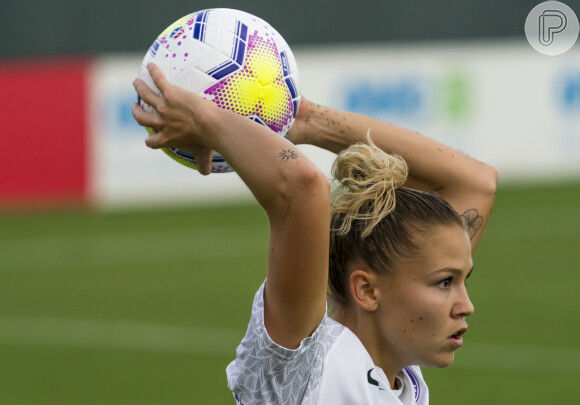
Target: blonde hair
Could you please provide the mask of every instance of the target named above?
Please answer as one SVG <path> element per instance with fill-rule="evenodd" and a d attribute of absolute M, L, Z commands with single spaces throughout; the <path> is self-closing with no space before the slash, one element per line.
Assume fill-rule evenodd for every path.
<path fill-rule="evenodd" d="M 396 259 L 403 257 L 412 257 L 421 251 L 422 243 L 421 237 L 439 226 L 458 226 L 465 229 L 462 220 L 452 207 L 435 193 L 416 190 L 405 187 L 408 174 L 408 166 L 401 157 L 386 153 L 374 144 L 367 132 L 367 144 L 357 143 L 338 154 L 333 167 L 333 173 L 338 185 L 333 194 L 331 210 L 331 220 L 329 262 L 329 297 L 333 305 L 349 306 L 352 301 L 349 284 L 349 278 L 354 266 L 364 263 L 377 274 L 384 274 L 393 270 L 396 265 Z"/>
<path fill-rule="evenodd" d="M 400 156 L 388 154 L 376 146 L 370 138 L 370 129 L 367 133 L 368 144 L 356 143 L 338 155 L 333 165 L 333 174 L 339 185 L 335 190 L 331 202 L 332 213 L 345 214 L 337 232 L 340 236 L 349 233 L 353 220 L 362 220 L 366 225 L 362 234 L 363 238 L 367 237 L 376 225 L 395 208 L 396 202 L 395 191 L 405 184 L 408 174 L 408 168 L 406 163 Z M 362 210 L 367 205 L 368 209 Z"/>

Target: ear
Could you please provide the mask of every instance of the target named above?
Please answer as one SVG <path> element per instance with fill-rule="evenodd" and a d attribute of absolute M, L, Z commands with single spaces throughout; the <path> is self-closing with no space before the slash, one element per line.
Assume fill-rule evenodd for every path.
<path fill-rule="evenodd" d="M 374 311 L 378 308 L 379 304 L 378 300 L 379 296 L 379 292 L 377 288 L 377 276 L 371 272 L 363 270 L 354 270 L 350 276 L 350 288 L 353 299 L 356 304 L 363 309 L 370 312 Z"/>

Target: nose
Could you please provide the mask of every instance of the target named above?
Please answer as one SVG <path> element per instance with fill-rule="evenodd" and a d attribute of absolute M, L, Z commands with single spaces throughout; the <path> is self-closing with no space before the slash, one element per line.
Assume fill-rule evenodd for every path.
<path fill-rule="evenodd" d="M 457 297 L 457 301 L 454 305 L 452 311 L 452 317 L 468 317 L 474 313 L 474 307 L 464 286 L 459 293 L 459 296 Z"/>

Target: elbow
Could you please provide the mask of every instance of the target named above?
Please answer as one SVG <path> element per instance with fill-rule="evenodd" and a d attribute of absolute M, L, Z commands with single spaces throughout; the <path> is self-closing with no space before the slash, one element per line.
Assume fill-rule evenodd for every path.
<path fill-rule="evenodd" d="M 494 203 L 499 175 L 497 170 L 495 167 L 486 164 L 484 168 L 480 171 L 481 175 L 479 185 L 479 194 L 488 201 L 490 207 L 490 211 Z"/>
<path fill-rule="evenodd" d="M 329 207 L 330 201 L 330 183 L 327 177 L 313 164 L 309 162 L 296 167 L 291 176 L 287 178 L 281 194 L 286 206 L 291 206 L 296 205 L 303 206 L 306 204 L 309 206 L 320 204 L 322 206 Z"/>
<path fill-rule="evenodd" d="M 297 182 L 296 189 L 301 191 L 301 193 L 307 198 L 317 197 L 329 201 L 330 189 L 330 183 L 327 177 L 315 165 L 310 163 L 301 167 L 295 181 Z"/>
<path fill-rule="evenodd" d="M 490 165 L 486 165 L 485 169 L 484 174 L 485 181 L 483 183 L 484 191 L 488 194 L 495 196 L 499 176 L 498 172 L 496 168 Z"/>

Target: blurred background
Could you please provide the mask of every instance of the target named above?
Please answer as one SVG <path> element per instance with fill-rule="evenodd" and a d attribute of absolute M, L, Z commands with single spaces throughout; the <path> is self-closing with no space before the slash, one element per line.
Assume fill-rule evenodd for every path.
<path fill-rule="evenodd" d="M 203 8 L 226 7 L 241 9 L 265 19 L 283 35 L 296 54 L 302 94 L 315 102 L 372 116 L 420 131 L 497 167 L 500 174 L 496 205 L 487 231 L 474 258 L 475 270 L 468 287 L 476 308 L 464 345 L 451 368 L 425 371 L 433 403 L 504 404 L 536 404 L 570 402 L 580 394 L 580 297 L 578 293 L 580 248 L 580 44 L 555 57 L 536 52 L 525 39 L 524 24 L 536 1 L 364 1 L 355 3 L 338 0 L 275 2 L 258 0 L 209 2 L 104 0 L 99 2 L 21 0 L 0 2 L 0 342 L 0 404 L 233 404 L 226 385 L 225 366 L 233 359 L 248 322 L 253 295 L 265 276 L 268 234 L 267 219 L 234 173 L 204 177 L 143 146 L 145 131 L 133 122 L 129 106 L 136 99 L 131 83 L 150 44 L 165 27 L 182 16 Z M 303 148 L 327 174 L 334 156 L 316 148 Z M 566 1 L 578 15 L 580 1 Z"/>

